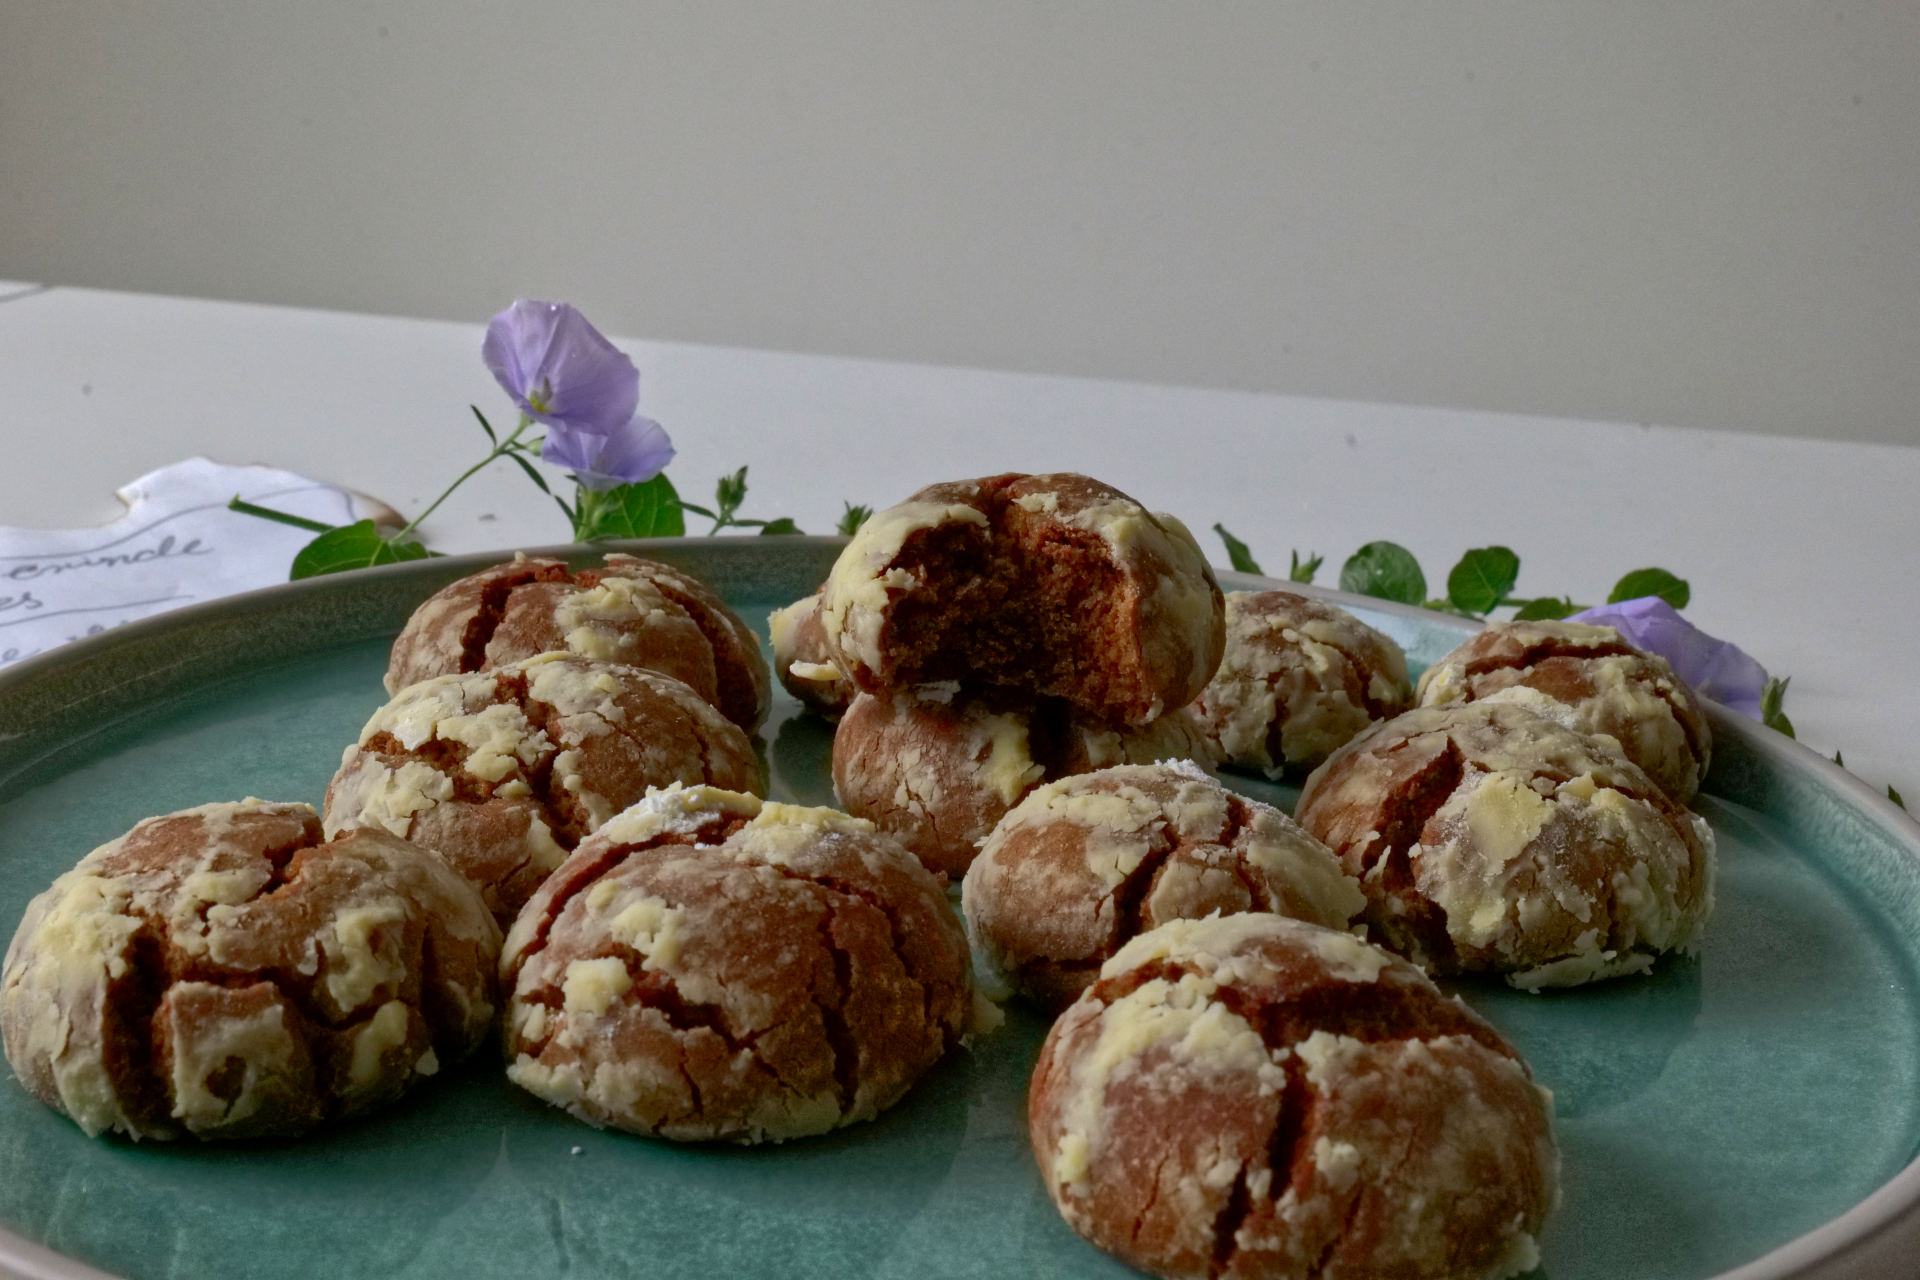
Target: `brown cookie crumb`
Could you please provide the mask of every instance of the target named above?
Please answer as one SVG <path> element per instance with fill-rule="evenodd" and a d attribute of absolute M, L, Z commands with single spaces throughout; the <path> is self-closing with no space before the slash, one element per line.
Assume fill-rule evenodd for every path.
<path fill-rule="evenodd" d="M 481 671 L 553 651 L 567 651 L 598 660 L 656 670 L 684 682 L 741 728 L 751 730 L 762 722 L 770 705 L 771 679 L 754 632 L 712 592 L 687 574 L 657 562 L 617 553 L 606 556 L 604 567 L 574 571 L 558 559 L 521 556 L 447 585 L 418 607 L 394 643 L 385 685 L 390 694 L 434 676 Z"/>
<path fill-rule="evenodd" d="M 1679 804 L 1690 804 L 1711 761 L 1711 732 L 1699 698 L 1662 657 L 1641 651 L 1623 639 L 1614 628 L 1561 621 L 1496 622 L 1474 635 L 1422 673 L 1418 703 L 1428 707 L 1491 699 L 1514 702 L 1580 733 L 1607 736 Z"/>
<path fill-rule="evenodd" d="M 1115 764 L 1194 758 L 1210 766 L 1215 760 L 1212 744 L 1184 708 L 1140 726 L 1111 728 L 1058 700 L 1024 702 L 1002 696 L 977 696 L 938 686 L 882 698 L 860 693 L 842 720 L 834 736 L 832 767 L 836 793 L 849 813 L 868 819 L 906 845 L 931 870 L 956 877 L 966 871 L 984 837 L 1021 798 L 1044 782 Z"/>
<path fill-rule="evenodd" d="M 1347 934 L 1268 914 L 1171 922 L 1135 939 L 1103 967 L 1100 979 L 1056 1022 L 1042 1049 L 1029 1094 L 1030 1141 L 1049 1193 L 1068 1224 L 1097 1247 L 1156 1276 L 1186 1278 L 1295 1276 L 1510 1277 L 1538 1265 L 1537 1236 L 1556 1198 L 1557 1158 L 1550 1131 L 1550 1101 L 1506 1042 L 1462 1004 L 1445 998 L 1415 967 Z"/>
<path fill-rule="evenodd" d="M 250 801 L 205 806 L 143 821 L 126 835 L 95 850 L 31 903 L 8 951 L 0 984 L 0 1024 L 9 1060 L 25 1087 L 92 1135 L 111 1130 L 135 1138 L 248 1138 L 291 1135 L 375 1108 L 477 1048 L 492 1026 L 500 934 L 476 892 L 440 860 L 382 832 L 357 832 L 322 843 L 318 816 L 306 805 Z"/>
<path fill-rule="evenodd" d="M 1189 703 L 1213 675 L 1223 646 L 1222 598 L 1198 546 L 1177 519 L 1152 513 L 1112 487 L 1079 474 L 1009 475 L 933 485 L 866 521 L 840 557 L 825 587 L 821 613 L 827 643 L 840 670 L 861 690 L 879 696 L 949 679 L 970 690 L 1000 688 L 1023 697 L 1057 697 L 1112 723 L 1143 724 Z"/>
<path fill-rule="evenodd" d="M 988 835 L 963 884 L 963 910 L 977 951 L 1010 986 L 1055 1012 L 1076 998 L 1127 940 L 1169 921 L 1252 911 L 1271 912 L 1343 929 L 1366 903 L 1360 888 L 1328 849 L 1275 808 L 1231 793 L 1188 761 L 1111 767 L 1050 783 L 1027 795 Z"/>
<path fill-rule="evenodd" d="M 656 791 L 588 839 L 527 904 L 509 935 L 501 967 L 509 998 L 505 1039 L 511 1080 L 590 1124 L 681 1140 L 776 1141 L 813 1135 L 872 1117 L 893 1103 L 968 1030 L 972 1001 L 966 941 L 938 882 L 898 845 L 866 823 L 829 810 L 770 803 L 704 786 Z"/>
<path fill-rule="evenodd" d="M 1332 847 L 1369 896 L 1366 920 L 1378 940 L 1441 973 L 1501 972 L 1512 985 L 1529 988 L 1568 985 L 1646 970 L 1659 954 L 1692 945 L 1712 907 L 1713 837 L 1705 822 L 1684 810 L 1603 739 L 1585 737 L 1518 706 L 1496 700 L 1418 709 L 1376 726 L 1328 759 L 1308 780 L 1295 814 L 1301 825 Z"/>
<path fill-rule="evenodd" d="M 657 672 L 553 652 L 473 674 L 441 677 L 409 687 L 373 715 L 328 787 L 325 820 L 328 833 L 372 825 L 437 852 L 475 885 L 504 927 L 539 884 L 583 838 L 653 788 L 675 782 L 712 784 L 743 791 L 762 790 L 757 758 L 745 733 L 685 685 Z"/>

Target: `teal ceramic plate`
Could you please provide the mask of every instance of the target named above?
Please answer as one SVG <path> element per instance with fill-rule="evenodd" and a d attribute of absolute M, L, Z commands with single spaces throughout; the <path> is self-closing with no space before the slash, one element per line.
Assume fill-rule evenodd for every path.
<path fill-rule="evenodd" d="M 681 1147 L 591 1130 L 511 1087 L 490 1054 L 448 1073 L 393 1110 L 297 1143 L 217 1147 L 88 1139 L 9 1079 L 0 1082 L 0 1263 L 31 1275 L 508 1277 L 559 1275 L 897 1277 L 1130 1274 L 1074 1238 L 1048 1204 L 1026 1146 L 1023 1091 L 1043 1023 L 1017 1008 L 1002 1033 L 952 1058 L 878 1123 L 769 1150 Z M 1558 1101 L 1566 1199 L 1542 1239 L 1545 1275 L 1572 1278 L 1778 1276 L 1860 1255 L 1920 1197 L 1920 1051 L 1920 828 L 1814 754 L 1724 715 L 1703 810 L 1719 835 L 1720 900 L 1699 959 L 1664 962 L 1651 977 L 1537 997 L 1476 985 L 1463 993 L 1517 1042 Z M 0 674 L 0 930 L 10 931 L 31 897 L 83 854 L 149 815 L 247 794 L 317 803 L 344 746 L 381 701 L 386 645 L 414 604 L 442 583 L 497 558 L 467 556 L 288 586 L 182 611 L 74 645 Z M 751 620 L 810 591 L 826 573 L 835 539 L 676 540 L 646 548 L 705 577 Z M 763 733 L 776 796 L 829 804 L 828 729 L 783 701 Z M 1348 597 L 1341 600 L 1394 635 L 1422 665 L 1458 642 L 1459 621 Z M 1249 791 L 1291 804 L 1290 792 L 1239 779 Z"/>

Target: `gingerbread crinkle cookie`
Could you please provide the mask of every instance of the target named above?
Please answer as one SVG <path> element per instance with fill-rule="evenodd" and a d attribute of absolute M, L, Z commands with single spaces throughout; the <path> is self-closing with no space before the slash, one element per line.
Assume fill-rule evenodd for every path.
<path fill-rule="evenodd" d="M 857 692 L 836 664 L 828 648 L 820 615 L 821 592 L 816 593 L 769 614 L 769 628 L 775 674 L 784 687 L 804 706 L 827 719 L 837 720 L 844 714 Z"/>
<path fill-rule="evenodd" d="M 472 1052 L 492 1028 L 500 934 L 476 892 L 440 860 L 381 831 L 359 831 L 325 842 L 310 806 L 250 800 L 202 807 L 150 819 L 91 853 L 31 903 L 7 953 L 0 985 L 0 1022 L 8 1059 L 26 1089 L 94 1135 L 110 1130 L 130 1137 L 223 1139 L 287 1136 L 373 1109 Z"/>
<path fill-rule="evenodd" d="M 1348 934 L 1269 914 L 1251 913 L 1167 924 L 1134 939 L 1104 965 L 1097 980 L 1055 1023 L 1044 1044 L 1029 1094 L 1029 1134 L 1043 1180 L 1062 1217 L 1085 1239 L 1134 1267 L 1169 1278 L 1370 1277 L 1501 1280 L 1538 1265 L 1538 1234 L 1557 1197 L 1558 1160 L 1551 1133 L 1551 1100 L 1505 1040 L 1458 1000 L 1445 998 L 1418 968 Z"/>
<path fill-rule="evenodd" d="M 772 803 L 711 787 L 673 787 L 654 792 L 589 838 L 529 901 L 510 933 L 501 968 L 509 999 L 505 1034 L 511 1080 L 590 1124 L 680 1140 L 777 1141 L 813 1135 L 874 1116 L 895 1102 L 968 1031 L 974 1011 L 965 938 L 940 886 L 903 848 L 868 824 L 833 811 Z"/>
<path fill-rule="evenodd" d="M 685 573 L 659 562 L 613 553 L 600 568 L 572 569 L 561 560 L 523 555 L 447 585 L 418 607 L 394 643 L 385 684 L 390 695 L 429 677 L 481 671 L 553 651 L 570 651 L 595 660 L 656 670 L 683 682 L 749 732 L 763 720 L 770 705 L 771 679 L 754 632 L 709 589 Z"/>
<path fill-rule="evenodd" d="M 747 792 L 761 789 L 758 760 L 744 732 L 680 682 L 657 672 L 553 653 L 475 673 L 434 678 L 406 689 L 372 716 L 328 787 L 325 820 L 328 833 L 369 825 L 434 850 L 477 886 L 503 926 L 580 840 L 653 788 L 675 782 L 708 783 Z"/>

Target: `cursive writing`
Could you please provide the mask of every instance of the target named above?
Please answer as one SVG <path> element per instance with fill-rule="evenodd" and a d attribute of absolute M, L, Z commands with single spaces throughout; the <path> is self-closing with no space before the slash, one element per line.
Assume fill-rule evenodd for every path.
<path fill-rule="evenodd" d="M 0 576 L 13 582 L 28 581 L 79 570 L 98 569 L 112 569 L 176 558 L 214 554 L 214 548 L 208 546 L 198 537 L 182 541 L 169 534 L 162 537 L 155 545 L 128 552 L 86 554 L 60 559 L 24 562 L 5 570 Z"/>

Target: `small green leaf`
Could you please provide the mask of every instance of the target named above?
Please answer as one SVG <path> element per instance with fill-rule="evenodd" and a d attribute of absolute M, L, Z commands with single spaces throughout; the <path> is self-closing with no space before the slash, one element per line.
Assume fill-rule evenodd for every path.
<path fill-rule="evenodd" d="M 498 437 L 488 421 L 477 406 L 470 405 L 471 410 L 489 441 L 494 446 L 498 447 Z"/>
<path fill-rule="evenodd" d="M 1484 616 L 1504 601 L 1517 581 L 1520 562 L 1516 553 L 1503 545 L 1468 550 L 1450 572 L 1447 583 L 1448 598 L 1455 607 L 1470 614 Z"/>
<path fill-rule="evenodd" d="M 803 532 L 791 518 L 781 517 L 761 524 L 759 535 L 797 535 Z"/>
<path fill-rule="evenodd" d="M 1833 757 L 1833 761 L 1837 767 L 1845 768 L 1842 752 L 1837 748 Z"/>
<path fill-rule="evenodd" d="M 747 482 L 748 466 L 743 466 L 730 476 L 722 476 L 716 484 L 716 506 L 719 520 L 723 523 L 728 523 L 744 502 L 747 492 Z"/>
<path fill-rule="evenodd" d="M 1564 619 L 1582 608 L 1567 597 L 1558 598 L 1542 597 L 1523 601 L 1513 617 L 1514 621 Z"/>
<path fill-rule="evenodd" d="M 294 580 L 385 564 L 422 559 L 432 554 L 418 542 L 392 542 L 377 531 L 374 521 L 368 519 L 321 534 L 301 550 L 293 561 L 289 577 Z"/>
<path fill-rule="evenodd" d="M 547 481 L 531 463 L 523 456 L 516 452 L 510 452 L 505 455 L 518 464 L 532 482 L 542 491 L 551 495 L 552 491 Z"/>
<path fill-rule="evenodd" d="M 681 536 L 685 534 L 685 522 L 679 497 L 663 472 L 646 482 L 619 486 L 596 495 L 589 501 L 586 491 L 581 494 L 579 526 L 574 532 L 580 541 L 616 538 L 635 538 Z"/>
<path fill-rule="evenodd" d="M 1343 566 L 1339 580 L 1342 590 L 1413 605 L 1422 605 L 1426 598 L 1426 580 L 1416 558 L 1407 549 L 1389 541 L 1375 541 L 1362 546 Z"/>
<path fill-rule="evenodd" d="M 1310 552 L 1307 559 L 1302 560 L 1296 550 L 1290 550 L 1290 558 L 1289 581 L 1311 584 L 1323 563 L 1323 557 L 1316 553 Z"/>
<path fill-rule="evenodd" d="M 1252 555 L 1248 547 L 1230 532 L 1220 523 L 1216 523 L 1213 528 L 1223 542 L 1227 550 L 1231 567 L 1238 572 L 1260 575 L 1264 572 Z"/>
<path fill-rule="evenodd" d="M 874 510 L 869 506 L 849 503 L 844 503 L 845 510 L 837 526 L 837 532 L 846 536 L 850 536 L 859 530 L 872 515 Z"/>
<path fill-rule="evenodd" d="M 1761 719 L 1763 724 L 1785 734 L 1788 738 L 1796 737 L 1793 726 L 1783 709 L 1784 699 L 1791 677 L 1777 678 L 1770 676 L 1763 688 L 1761 696 Z"/>
<path fill-rule="evenodd" d="M 1887 787 L 1887 795 L 1889 800 L 1904 811 L 1907 807 L 1906 803 L 1899 792 L 1890 784 Z"/>
<path fill-rule="evenodd" d="M 1608 604 L 1656 595 L 1677 609 L 1685 608 L 1690 599 L 1690 586 L 1688 582 L 1661 568 L 1652 567 L 1635 570 L 1625 575 L 1617 582 L 1608 598 Z"/>

